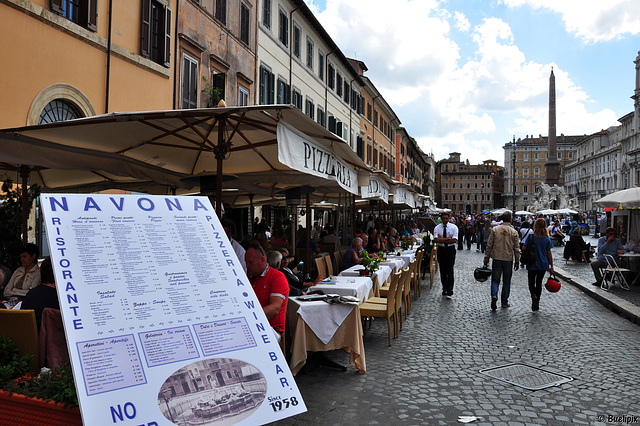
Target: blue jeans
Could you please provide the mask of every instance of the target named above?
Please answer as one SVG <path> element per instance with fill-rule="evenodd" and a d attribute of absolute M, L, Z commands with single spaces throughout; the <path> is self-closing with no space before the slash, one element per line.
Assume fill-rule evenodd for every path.
<path fill-rule="evenodd" d="M 510 294 L 510 290 L 513 267 L 513 261 L 503 261 L 494 259 L 492 262 L 492 271 L 491 294 L 492 297 L 498 297 L 498 291 L 501 278 L 502 276 L 503 282 L 501 297 L 501 305 L 505 307 L 508 303 L 508 299 Z"/>

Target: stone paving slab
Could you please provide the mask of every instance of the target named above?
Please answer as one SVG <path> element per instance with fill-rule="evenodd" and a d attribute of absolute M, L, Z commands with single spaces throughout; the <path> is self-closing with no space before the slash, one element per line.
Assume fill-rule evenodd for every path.
<path fill-rule="evenodd" d="M 514 272 L 510 301 L 512 308 L 490 311 L 490 284 L 473 281 L 473 269 L 482 264 L 482 254 L 472 250 L 457 251 L 454 295 L 452 301 L 442 297 L 439 275 L 431 288 L 425 279 L 421 298 L 413 302 L 413 308 L 398 338 L 388 347 L 386 321 L 376 319 L 364 337 L 368 371 L 361 375 L 351 366 L 344 372 L 321 367 L 295 377 L 309 412 L 274 423 L 280 425 L 406 424 L 411 425 L 443 425 L 458 424 L 458 416 L 478 416 L 473 425 L 548 425 L 577 424 L 596 425 L 623 424 L 612 416 L 640 416 L 640 327 L 608 309 L 576 285 L 564 279 L 561 291 L 554 294 L 543 291 L 539 312 L 532 312 L 525 271 Z M 485 376 L 479 370 L 510 363 L 522 363 L 574 378 L 571 382 L 532 392 Z M 328 357 L 348 366 L 348 353 L 334 350 Z M 593 287 L 586 280 L 582 280 L 585 288 Z"/>

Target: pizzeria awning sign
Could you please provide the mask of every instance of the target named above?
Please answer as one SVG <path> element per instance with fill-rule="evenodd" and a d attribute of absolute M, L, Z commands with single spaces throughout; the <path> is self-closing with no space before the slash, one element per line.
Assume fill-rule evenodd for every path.
<path fill-rule="evenodd" d="M 415 208 L 415 204 L 414 195 L 409 191 L 403 188 L 398 187 L 395 192 L 393 196 L 393 204 L 404 204 L 412 208 Z"/>
<path fill-rule="evenodd" d="M 282 122 L 278 122 L 277 128 L 278 148 L 278 160 L 283 164 L 295 170 L 319 177 L 336 181 L 340 187 L 353 194 L 358 194 L 358 173 L 342 159 L 327 148 L 305 136 Z"/>
<path fill-rule="evenodd" d="M 88 425 L 170 425 L 265 424 L 306 411 L 305 405 L 268 321 L 208 198 L 171 196 L 87 194 L 44 194 L 41 198 L 62 316 L 83 422 Z"/>
<path fill-rule="evenodd" d="M 367 186 L 361 186 L 361 197 L 364 199 L 370 199 L 374 198 L 379 199 L 383 201 L 388 204 L 389 196 L 389 187 L 386 183 L 374 176 L 370 176 L 370 184 Z"/>

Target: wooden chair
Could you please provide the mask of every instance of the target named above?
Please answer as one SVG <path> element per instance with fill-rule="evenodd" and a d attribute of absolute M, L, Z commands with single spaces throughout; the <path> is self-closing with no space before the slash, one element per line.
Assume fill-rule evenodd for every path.
<path fill-rule="evenodd" d="M 408 267 L 408 275 L 405 279 L 403 290 L 403 300 L 405 307 L 404 314 L 405 319 L 409 313 L 411 309 L 411 284 L 412 276 L 415 270 L 416 264 L 416 257 L 410 263 Z"/>
<path fill-rule="evenodd" d="M 407 267 L 401 271 L 401 275 L 399 283 L 397 288 L 395 297 L 396 299 L 396 307 L 398 323 L 397 322 L 398 329 L 398 333 L 402 330 L 403 322 L 402 313 L 402 309 L 404 290 L 405 283 L 407 283 L 410 277 L 409 267 Z"/>
<path fill-rule="evenodd" d="M 430 288 L 432 288 L 434 281 L 435 273 L 436 273 L 438 269 L 437 256 L 437 245 L 435 245 L 432 249 L 429 260 L 430 264 Z"/>
<path fill-rule="evenodd" d="M 322 257 L 318 257 L 314 259 L 318 276 L 328 277 L 327 272 L 326 264 L 324 258 Z"/>
<path fill-rule="evenodd" d="M 331 275 L 338 275 L 338 273 L 336 272 L 334 272 L 333 264 L 330 255 L 327 255 L 323 257 L 326 265 L 327 273 L 328 273 L 327 277 Z"/>
<path fill-rule="evenodd" d="M 5 336 L 15 343 L 19 350 L 19 355 L 29 354 L 34 356 L 31 363 L 31 372 L 35 373 L 39 372 L 39 358 L 38 333 L 35 314 L 34 310 L 25 310 L 3 309 L 0 312 L 0 334 Z"/>
<path fill-rule="evenodd" d="M 391 321 L 391 317 L 394 316 L 394 336 L 397 335 L 396 330 L 397 311 L 396 306 L 396 300 L 393 296 L 385 299 L 385 304 L 366 302 L 360 305 L 360 313 L 364 321 L 368 321 L 368 328 L 371 328 L 371 317 L 386 318 L 388 327 L 388 338 L 389 345 L 390 347 L 392 338 Z M 392 279 L 393 290 L 395 291 L 398 285 L 399 279 Z M 362 328 L 366 331 L 367 327 L 366 326 Z"/>
<path fill-rule="evenodd" d="M 340 273 L 342 270 L 343 262 L 343 258 L 341 255 L 340 251 L 334 251 L 332 255 L 333 255 L 333 258 L 336 271 L 336 275 Z"/>
<path fill-rule="evenodd" d="M 393 281 L 395 280 L 399 281 L 401 276 L 401 271 L 399 271 L 391 275 L 391 279 L 387 287 L 389 289 L 385 293 L 385 295 L 383 295 L 372 297 L 367 300 L 367 303 L 372 303 L 385 304 L 387 303 L 387 299 L 390 293 L 392 295 L 391 297 L 395 299 L 395 291 L 392 291 L 391 288 L 397 289 L 397 287 L 392 287 Z"/>
<path fill-rule="evenodd" d="M 412 273 L 411 281 L 413 285 L 414 289 L 414 297 L 417 299 L 421 294 L 421 280 L 420 273 L 422 265 L 422 260 L 424 253 L 424 248 L 416 253 L 416 264 L 414 270 Z"/>

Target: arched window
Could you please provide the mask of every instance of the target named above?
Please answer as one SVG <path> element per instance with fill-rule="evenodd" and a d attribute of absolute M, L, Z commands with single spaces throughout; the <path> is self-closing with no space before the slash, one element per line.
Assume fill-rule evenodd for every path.
<path fill-rule="evenodd" d="M 44 124 L 65 121 L 83 117 L 81 111 L 72 103 L 63 99 L 55 99 L 48 103 L 43 109 L 38 120 L 38 124 Z"/>

